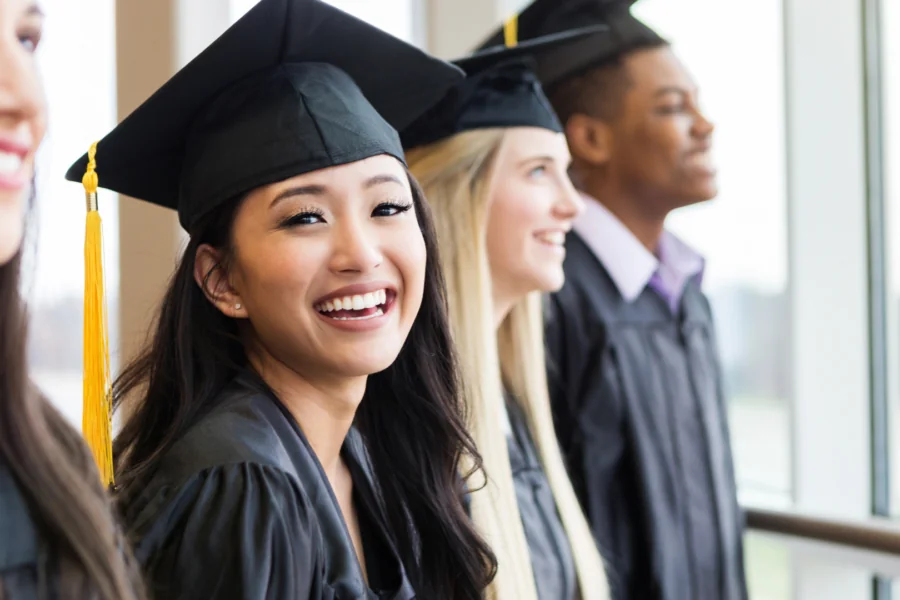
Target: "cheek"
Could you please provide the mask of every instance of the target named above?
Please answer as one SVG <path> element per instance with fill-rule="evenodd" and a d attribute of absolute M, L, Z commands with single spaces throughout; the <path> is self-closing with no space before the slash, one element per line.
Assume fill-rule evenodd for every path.
<path fill-rule="evenodd" d="M 493 270 L 504 269 L 521 262 L 522 254 L 526 250 L 536 231 L 548 222 L 547 215 L 550 211 L 550 202 L 545 196 L 544 191 L 536 186 L 524 186 L 509 186 L 495 193 L 489 209 L 486 235 L 489 260 Z"/>
<path fill-rule="evenodd" d="M 285 311 L 291 312 L 291 306 L 302 307 L 306 303 L 312 279 L 324 262 L 327 249 L 312 239 L 291 238 L 287 236 L 274 236 L 278 239 L 266 240 L 241 248 L 238 259 L 240 276 L 240 294 L 244 296 L 250 310 L 262 314 L 264 318 L 283 315 Z"/>
<path fill-rule="evenodd" d="M 667 171 L 679 163 L 684 148 L 687 129 L 682 130 L 681 120 L 672 118 L 659 122 L 650 122 L 637 129 L 630 139 L 632 163 L 636 165 L 639 170 L 650 173 Z"/>
<path fill-rule="evenodd" d="M 413 317 L 418 311 L 422 300 L 426 268 L 427 253 L 423 236 L 415 219 L 404 219 L 404 223 L 386 232 L 382 248 L 385 256 L 393 265 L 396 269 L 404 286 L 405 309 L 412 309 Z"/>
<path fill-rule="evenodd" d="M 35 153 L 45 137 L 47 130 L 46 112 L 45 114 L 46 107 L 42 104 L 41 115 L 31 124 L 32 136 L 34 140 Z"/>

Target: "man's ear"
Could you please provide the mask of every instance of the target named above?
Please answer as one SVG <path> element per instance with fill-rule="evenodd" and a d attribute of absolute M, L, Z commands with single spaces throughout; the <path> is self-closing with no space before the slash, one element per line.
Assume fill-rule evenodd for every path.
<path fill-rule="evenodd" d="M 612 131 L 607 123 L 599 119 L 582 114 L 575 114 L 570 117 L 565 126 L 565 133 L 573 159 L 578 162 L 594 166 L 605 164 L 609 161 L 612 151 Z"/>

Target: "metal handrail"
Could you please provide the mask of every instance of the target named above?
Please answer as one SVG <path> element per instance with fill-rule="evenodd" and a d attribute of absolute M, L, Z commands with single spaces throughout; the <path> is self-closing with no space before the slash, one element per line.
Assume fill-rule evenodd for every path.
<path fill-rule="evenodd" d="M 888 519 L 874 518 L 856 521 L 817 516 L 790 511 L 755 508 L 746 509 L 748 529 L 762 531 L 847 546 L 872 551 L 900 555 L 900 525 Z"/>

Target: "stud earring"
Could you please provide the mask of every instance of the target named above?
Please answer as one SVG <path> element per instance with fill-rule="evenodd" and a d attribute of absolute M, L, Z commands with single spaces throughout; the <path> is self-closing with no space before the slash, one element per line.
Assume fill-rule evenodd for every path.
<path fill-rule="evenodd" d="M 237 310 L 241 310 L 242 306 L 240 303 L 236 303 L 234 307 L 236 311 Z"/>

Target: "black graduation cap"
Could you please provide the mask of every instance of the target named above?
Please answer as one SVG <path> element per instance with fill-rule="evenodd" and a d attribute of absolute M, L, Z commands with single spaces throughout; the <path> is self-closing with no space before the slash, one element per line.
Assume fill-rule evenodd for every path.
<path fill-rule="evenodd" d="M 224 202 L 258 187 L 311 171 L 352 162 L 383 153 L 404 160 L 398 132 L 445 95 L 448 89 L 464 78 L 461 70 L 319 0 L 262 0 L 107 135 L 97 145 L 97 171 L 102 187 L 177 210 L 182 227 L 189 230 L 196 220 Z M 66 179 L 79 182 L 87 167 L 87 154 L 70 167 Z"/>
<path fill-rule="evenodd" d="M 594 26 L 529 40 L 510 47 L 501 46 L 490 48 L 453 62 L 467 73 L 466 79 L 452 88 L 443 99 L 407 128 L 401 131 L 401 139 L 406 150 L 435 142 L 469 130 L 497 127 L 533 126 L 559 132 L 563 129 L 541 87 L 540 81 L 557 73 L 566 55 L 578 47 L 599 43 L 598 37 L 606 35 L 606 26 Z"/>
<path fill-rule="evenodd" d="M 613 60 L 634 50 L 666 44 L 666 40 L 630 13 L 630 6 L 637 0 L 534 0 L 516 17 L 519 39 L 527 40 L 587 26 L 603 24 L 609 26 L 609 35 L 597 38 L 594 44 L 581 45 L 571 50 L 562 61 L 560 67 L 541 80 L 545 87 L 583 72 L 590 67 Z M 504 44 L 504 32 L 502 26 L 478 47 L 482 49 Z"/>

